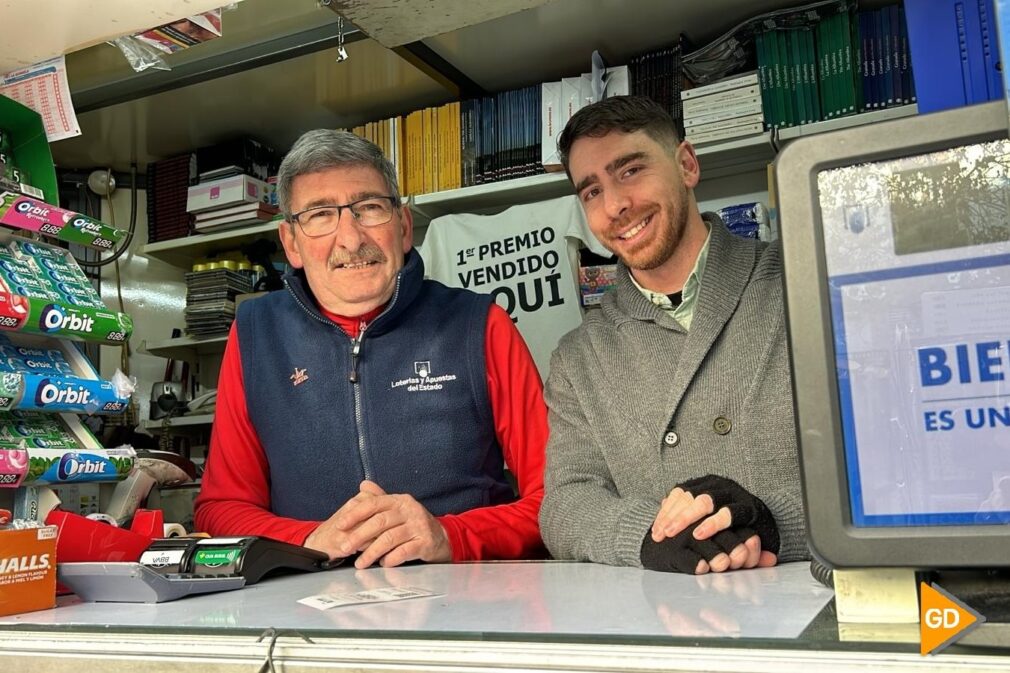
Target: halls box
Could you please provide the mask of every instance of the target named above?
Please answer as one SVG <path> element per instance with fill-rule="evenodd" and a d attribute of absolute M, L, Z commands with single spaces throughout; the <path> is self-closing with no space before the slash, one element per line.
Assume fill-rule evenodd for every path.
<path fill-rule="evenodd" d="M 0 530 L 0 616 L 51 608 L 55 606 L 56 586 L 56 547 L 57 529 L 54 525 L 39 528 L 19 530 Z"/>
<path fill-rule="evenodd" d="M 187 211 L 191 213 L 197 213 L 219 209 L 242 204 L 260 202 L 268 204 L 273 186 L 247 175 L 238 175 L 202 183 L 188 188 Z"/>

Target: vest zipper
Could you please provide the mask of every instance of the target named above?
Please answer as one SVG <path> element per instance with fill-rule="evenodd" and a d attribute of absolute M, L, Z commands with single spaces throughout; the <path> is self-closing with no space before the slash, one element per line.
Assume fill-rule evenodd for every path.
<path fill-rule="evenodd" d="M 351 369 L 348 380 L 352 383 L 358 383 L 359 379 L 357 369 L 360 354 L 361 342 L 367 325 L 362 322 L 359 326 L 359 331 L 358 335 L 351 343 Z"/>
<path fill-rule="evenodd" d="M 366 479 L 371 480 L 372 476 L 369 462 L 366 455 L 365 438 L 362 415 L 361 397 L 357 367 L 359 359 L 361 344 L 367 325 L 362 322 L 359 329 L 358 336 L 352 340 L 351 355 L 351 371 L 349 379 L 352 384 L 352 391 L 354 402 L 355 421 L 358 439 L 358 450 L 364 473 Z"/>
<path fill-rule="evenodd" d="M 364 430 L 363 425 L 360 387 L 357 385 L 360 381 L 357 370 L 363 338 L 367 325 L 362 323 L 358 336 L 351 340 L 351 371 L 349 375 L 354 401 L 355 424 L 358 437 L 358 450 L 365 478 L 371 480 L 373 476 L 367 456 Z M 285 286 L 298 305 L 315 320 L 331 326 L 346 337 L 345 332 L 336 325 L 319 315 L 304 304 L 285 278 Z M 402 274 L 398 272 L 393 294 L 385 309 L 373 321 L 377 320 L 387 313 L 396 302 L 399 292 Z"/>

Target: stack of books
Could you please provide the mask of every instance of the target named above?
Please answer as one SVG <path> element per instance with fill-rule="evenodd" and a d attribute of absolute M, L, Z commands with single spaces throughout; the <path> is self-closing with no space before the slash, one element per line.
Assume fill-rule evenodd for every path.
<path fill-rule="evenodd" d="M 760 134 L 764 131 L 764 118 L 761 91 L 757 73 L 749 73 L 728 78 L 707 85 L 681 92 L 686 138 L 697 146 Z"/>
<path fill-rule="evenodd" d="M 274 186 L 265 182 L 244 174 L 214 175 L 214 179 L 202 182 L 189 188 L 187 200 L 187 211 L 195 216 L 194 230 L 201 232 L 259 224 L 272 220 L 278 213 L 278 208 L 271 204 L 271 196 Z"/>
<path fill-rule="evenodd" d="M 192 217 L 187 210 L 187 194 L 190 177 L 190 154 L 151 163 L 147 165 L 147 197 L 148 243 L 152 243 L 185 237 L 192 233 Z"/>
<path fill-rule="evenodd" d="M 245 204 L 196 214 L 194 228 L 198 231 L 215 230 L 250 225 L 260 224 L 272 220 L 279 212 L 278 207 L 267 204 L 261 203 L 257 204 Z"/>
<path fill-rule="evenodd" d="M 689 44 L 685 35 L 680 35 L 673 44 L 633 57 L 629 64 L 630 94 L 648 97 L 663 107 L 678 124 L 683 118 L 681 90 L 682 86 L 682 55 Z"/>
<path fill-rule="evenodd" d="M 227 335 L 235 315 L 235 297 L 252 291 L 251 275 L 212 263 L 212 265 L 197 264 L 193 271 L 185 275 L 187 290 L 186 306 L 184 313 L 187 334 L 197 338 L 208 338 Z M 228 261 L 219 264 L 235 264 Z"/>

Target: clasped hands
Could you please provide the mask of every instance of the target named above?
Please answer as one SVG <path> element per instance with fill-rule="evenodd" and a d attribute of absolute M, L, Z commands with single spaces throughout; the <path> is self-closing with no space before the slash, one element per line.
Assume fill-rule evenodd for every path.
<path fill-rule="evenodd" d="M 662 502 L 656 518 L 642 545 L 641 560 L 644 567 L 654 570 L 695 574 L 776 565 L 779 548 L 779 535 L 774 518 L 765 503 L 732 480 L 716 475 L 708 475 L 678 484 Z"/>
<path fill-rule="evenodd" d="M 451 549 L 444 528 L 415 498 L 405 494 L 388 494 L 374 482 L 367 480 L 361 483 L 359 493 L 348 501 L 328 519 L 320 524 L 305 540 L 304 546 L 326 553 L 333 559 L 344 558 L 360 551 L 354 567 L 361 569 L 369 567 L 378 561 L 382 567 L 393 567 L 412 560 L 431 562 L 451 562 Z"/>

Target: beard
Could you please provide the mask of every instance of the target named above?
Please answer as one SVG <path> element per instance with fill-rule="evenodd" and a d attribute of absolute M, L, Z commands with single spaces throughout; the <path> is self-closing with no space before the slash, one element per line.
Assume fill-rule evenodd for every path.
<path fill-rule="evenodd" d="M 647 271 L 657 268 L 665 263 L 673 256 L 683 237 L 687 224 L 688 213 L 686 188 L 681 182 L 677 189 L 676 199 L 666 204 L 665 211 L 671 215 L 666 222 L 660 221 L 662 208 L 655 207 L 649 227 L 655 227 L 654 237 L 635 249 L 612 250 L 629 269 Z M 623 220 L 618 228 L 624 229 L 628 223 L 642 220 L 645 214 L 636 214 Z"/>

